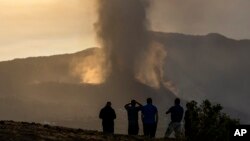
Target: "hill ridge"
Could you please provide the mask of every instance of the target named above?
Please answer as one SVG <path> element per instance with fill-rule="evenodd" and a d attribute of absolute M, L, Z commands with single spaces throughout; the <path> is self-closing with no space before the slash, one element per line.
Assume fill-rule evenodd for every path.
<path fill-rule="evenodd" d="M 234 41 L 241 42 L 245 42 L 250 43 L 250 39 L 235 39 L 231 38 L 219 33 L 213 33 L 213 32 L 206 34 L 203 35 L 199 34 L 187 34 L 183 33 L 169 32 L 163 32 L 153 31 L 151 32 L 153 36 L 164 36 L 184 38 L 201 38 L 206 39 L 204 38 L 220 39 L 224 39 Z M 0 63 L 3 62 L 7 62 L 23 60 L 27 59 L 42 58 L 55 57 L 69 55 L 79 55 L 89 51 L 93 51 L 93 49 L 97 49 L 99 47 L 91 47 L 89 48 L 74 52 L 75 53 L 65 53 L 52 55 L 44 56 L 36 56 L 21 58 L 17 58 L 10 60 L 0 61 Z"/>
<path fill-rule="evenodd" d="M 147 140 L 145 137 L 141 136 L 131 136 L 119 134 L 110 135 L 104 134 L 102 132 L 87 130 L 70 128 L 58 126 L 53 126 L 46 124 L 22 122 L 8 121 L 0 121 L 0 140 L 4 140 L 19 141 L 23 140 L 28 141 L 35 141 L 33 140 L 40 141 L 79 141 L 81 140 L 88 141 L 139 141 Z M 151 141 L 161 141 L 164 139 L 155 139 Z M 170 139 L 166 140 L 165 138 L 165 141 L 174 141 L 174 139 Z"/>

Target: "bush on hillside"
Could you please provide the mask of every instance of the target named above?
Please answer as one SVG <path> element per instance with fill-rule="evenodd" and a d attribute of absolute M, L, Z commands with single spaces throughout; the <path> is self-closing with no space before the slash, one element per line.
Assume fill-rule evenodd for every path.
<path fill-rule="evenodd" d="M 229 141 L 230 127 L 239 124 L 239 120 L 234 119 L 230 118 L 227 114 L 223 113 L 222 112 L 223 107 L 219 104 L 214 104 L 214 105 L 208 100 L 204 100 L 201 105 L 198 105 L 197 102 L 193 101 L 187 103 L 187 109 L 185 117 L 186 136 L 188 141 Z"/>

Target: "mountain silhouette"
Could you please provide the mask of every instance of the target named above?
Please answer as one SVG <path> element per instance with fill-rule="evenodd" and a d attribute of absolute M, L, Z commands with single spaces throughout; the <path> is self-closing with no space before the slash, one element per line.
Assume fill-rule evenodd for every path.
<path fill-rule="evenodd" d="M 98 118 L 99 111 L 107 101 L 112 101 L 114 107 L 118 116 L 116 127 L 116 132 L 121 133 L 127 133 L 126 124 L 127 126 L 126 112 L 123 106 L 132 99 L 136 99 L 142 103 L 146 103 L 146 98 L 152 97 L 154 101 L 162 111 L 165 111 L 165 107 L 170 106 L 175 97 L 171 91 L 165 88 L 155 89 L 148 86 L 129 76 L 119 76 L 119 78 L 111 78 L 105 83 L 97 85 L 86 84 L 82 84 L 79 76 L 72 75 L 72 62 L 87 57 L 95 52 L 101 50 L 98 48 L 92 48 L 73 54 L 58 55 L 46 57 L 35 57 L 2 62 L 0 64 L 0 73 L 1 79 L 0 86 L 1 90 L 0 103 L 0 119 L 5 120 L 28 121 L 41 122 L 53 122 L 58 125 L 95 130 L 101 130 L 101 124 Z M 163 126 L 159 128 L 166 128 Z"/>
<path fill-rule="evenodd" d="M 235 40 L 216 33 L 211 33 L 204 36 L 198 35 L 188 35 L 176 33 L 163 33 L 157 32 L 153 34 L 154 39 L 162 43 L 166 47 L 168 54 L 168 59 L 167 57 L 165 68 L 167 77 L 179 88 L 180 95 L 186 99 L 192 99 L 201 100 L 205 98 L 208 98 L 223 105 L 234 117 L 242 119 L 242 122 L 249 122 L 250 115 L 248 106 L 247 105 L 250 91 L 248 85 L 250 81 L 250 76 L 248 72 L 250 71 L 249 53 L 250 49 L 250 40 Z"/>

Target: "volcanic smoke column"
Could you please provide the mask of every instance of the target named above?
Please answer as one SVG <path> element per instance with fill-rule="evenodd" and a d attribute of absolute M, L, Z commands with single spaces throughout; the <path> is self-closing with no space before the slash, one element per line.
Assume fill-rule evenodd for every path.
<path fill-rule="evenodd" d="M 95 26 L 97 34 L 98 39 L 102 46 L 106 57 L 106 66 L 110 66 L 110 71 L 105 71 L 110 73 L 108 79 L 114 78 L 123 81 L 129 81 L 133 79 L 137 79 L 143 83 L 153 87 L 158 87 L 163 84 L 163 71 L 164 61 L 166 56 L 166 52 L 161 45 L 152 41 L 148 29 L 149 24 L 147 18 L 147 11 L 151 3 L 147 0 L 97 0 L 98 4 L 98 20 Z"/>
<path fill-rule="evenodd" d="M 111 64 L 112 69 L 112 73 L 120 73 L 125 72 L 130 75 L 134 76 L 135 74 L 137 62 L 142 56 L 143 52 L 145 52 L 149 46 L 150 42 L 148 35 L 147 26 L 148 25 L 146 17 L 146 10 L 149 4 L 146 0 L 98 0 L 99 7 L 98 8 L 98 21 L 96 24 L 96 29 L 98 38 L 104 49 L 107 57 Z"/>

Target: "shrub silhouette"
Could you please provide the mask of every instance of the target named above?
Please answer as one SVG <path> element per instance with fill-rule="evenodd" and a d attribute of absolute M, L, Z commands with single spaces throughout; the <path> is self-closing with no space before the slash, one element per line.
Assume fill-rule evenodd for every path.
<path fill-rule="evenodd" d="M 187 103 L 187 110 L 185 114 L 185 126 L 186 132 L 185 130 L 187 141 L 229 141 L 230 127 L 239 124 L 239 120 L 233 119 L 232 119 L 226 114 L 220 111 L 224 108 L 219 104 L 217 104 L 213 105 L 209 100 L 204 100 L 201 105 L 198 106 L 197 102 L 193 101 Z"/>

